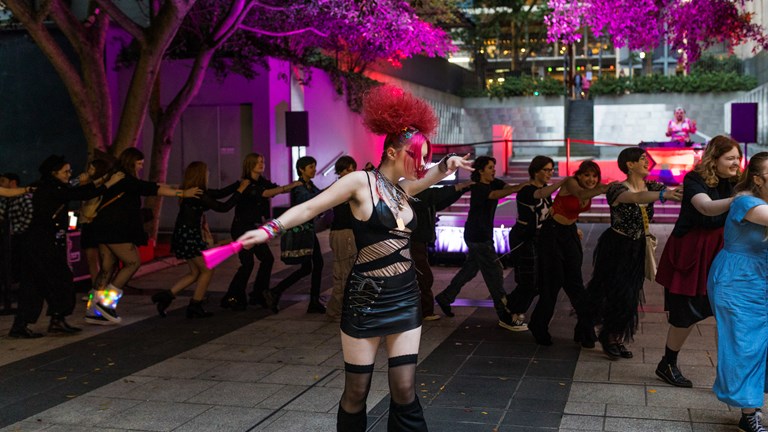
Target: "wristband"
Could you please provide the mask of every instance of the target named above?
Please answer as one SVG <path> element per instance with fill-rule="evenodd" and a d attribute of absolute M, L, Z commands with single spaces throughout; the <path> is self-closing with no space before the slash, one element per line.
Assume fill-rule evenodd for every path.
<path fill-rule="evenodd" d="M 666 189 L 667 188 L 662 188 L 659 192 L 659 201 L 662 203 L 664 203 L 668 200 L 664 197 L 664 193 Z"/>
<path fill-rule="evenodd" d="M 441 173 L 447 173 L 448 169 L 448 159 L 449 159 L 454 156 L 459 156 L 455 153 L 450 153 L 442 158 L 438 164 L 438 169 L 439 169 Z"/>
<path fill-rule="evenodd" d="M 176 196 L 179 197 L 183 197 L 183 191 L 181 190 L 176 190 Z"/>
<path fill-rule="evenodd" d="M 285 230 L 284 225 L 277 219 L 273 219 L 258 228 L 264 230 L 268 237 L 268 239 L 271 239 L 281 235 Z"/>

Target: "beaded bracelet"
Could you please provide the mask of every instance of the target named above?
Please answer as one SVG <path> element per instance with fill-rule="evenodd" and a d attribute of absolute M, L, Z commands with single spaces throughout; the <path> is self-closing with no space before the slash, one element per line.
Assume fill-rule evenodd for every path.
<path fill-rule="evenodd" d="M 284 225 L 277 219 L 272 219 L 263 225 L 258 228 L 262 230 L 267 234 L 269 240 L 281 235 L 285 230 Z"/>
<path fill-rule="evenodd" d="M 659 192 L 659 201 L 662 203 L 664 203 L 668 200 L 664 197 L 664 193 L 666 189 L 667 188 L 662 188 Z"/>

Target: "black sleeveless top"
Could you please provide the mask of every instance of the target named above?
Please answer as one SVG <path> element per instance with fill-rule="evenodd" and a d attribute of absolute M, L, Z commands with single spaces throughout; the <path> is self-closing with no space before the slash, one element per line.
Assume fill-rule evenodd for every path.
<path fill-rule="evenodd" d="M 358 252 L 357 258 L 354 264 L 356 271 L 362 275 L 384 277 L 399 275 L 414 267 L 410 254 L 410 237 L 417 224 L 416 213 L 406 226 L 407 230 L 399 230 L 393 213 L 382 198 L 375 204 L 370 217 L 367 221 L 361 221 L 354 217 L 352 219 L 352 227 Z M 371 186 L 370 175 L 367 174 L 369 189 L 371 194 L 372 204 L 374 201 Z"/>

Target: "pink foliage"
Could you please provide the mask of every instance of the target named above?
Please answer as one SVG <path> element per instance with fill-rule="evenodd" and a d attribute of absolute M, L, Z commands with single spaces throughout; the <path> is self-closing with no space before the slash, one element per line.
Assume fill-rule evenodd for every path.
<path fill-rule="evenodd" d="M 667 39 L 673 49 L 682 49 L 686 54 L 689 62 L 695 62 L 704 50 L 716 43 L 724 43 L 731 47 L 750 41 L 757 43 L 755 50 L 768 47 L 768 40 L 762 27 L 751 22 L 751 15 L 744 10 L 746 3 L 753 0 L 563 0 L 550 0 L 548 4 L 552 11 L 544 18 L 548 29 L 548 40 L 572 43 L 580 40 L 585 24 L 598 37 L 606 34 L 617 47 L 627 46 L 633 50 L 650 50 L 659 45 L 665 36 L 665 25 Z"/>
<path fill-rule="evenodd" d="M 346 70 L 359 71 L 372 62 L 384 60 L 396 65 L 403 59 L 416 55 L 435 56 L 444 55 L 455 50 L 450 38 L 443 30 L 421 20 L 405 0 L 291 0 L 275 1 L 273 6 L 255 6 L 246 24 L 267 31 L 287 33 L 299 29 L 314 29 L 319 32 L 307 31 L 289 36 L 287 43 L 294 49 L 319 47 L 332 56 L 341 56 Z"/>

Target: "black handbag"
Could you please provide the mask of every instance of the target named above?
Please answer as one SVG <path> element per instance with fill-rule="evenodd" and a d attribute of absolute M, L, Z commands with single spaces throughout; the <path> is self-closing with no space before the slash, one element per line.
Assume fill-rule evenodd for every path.
<path fill-rule="evenodd" d="M 288 265 L 299 265 L 310 261 L 313 253 L 315 235 L 313 223 L 306 223 L 287 230 L 281 237 L 281 252 L 280 257 L 283 262 Z"/>

